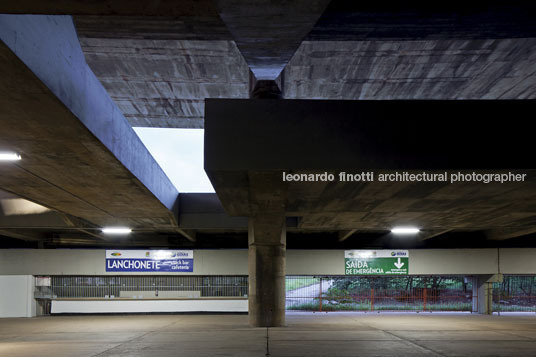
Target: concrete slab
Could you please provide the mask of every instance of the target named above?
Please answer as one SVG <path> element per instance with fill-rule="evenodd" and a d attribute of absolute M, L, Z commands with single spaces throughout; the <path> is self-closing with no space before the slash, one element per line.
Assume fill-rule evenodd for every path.
<path fill-rule="evenodd" d="M 10 342 L 0 344 L 0 355 L 4 356 L 21 357 L 32 356 L 51 357 L 74 356 L 85 357 L 94 356 L 109 349 L 114 347 L 116 345 L 110 344 L 88 343 L 65 343 L 61 344 L 55 343 L 40 343 L 28 342 L 24 343 Z"/>
<path fill-rule="evenodd" d="M 469 341 L 509 341 L 530 340 L 530 337 L 517 336 L 509 334 L 506 334 L 502 331 L 466 331 L 468 330 L 452 331 L 431 330 L 427 331 L 395 331 L 392 335 L 405 339 L 416 341 L 435 341 L 433 340 L 442 341 L 446 340 Z"/>
<path fill-rule="evenodd" d="M 403 341 L 370 341 L 324 341 L 320 343 L 313 344 L 308 341 L 290 341 L 286 342 L 274 342 L 269 355 L 274 356 L 324 356 L 328 357 L 337 356 L 429 356 L 436 356 L 433 353 L 417 346 L 412 346 L 407 344 Z"/>
<path fill-rule="evenodd" d="M 434 350 L 438 356 L 513 356 L 534 356 L 536 352 L 536 342 L 520 341 L 457 341 L 454 343 L 448 339 L 444 341 L 440 341 L 423 343 L 426 347 Z"/>
<path fill-rule="evenodd" d="M 1 105 L 0 119 L 4 128 L 0 133 L 1 148 L 22 154 L 20 164 L 3 167 L 0 184 L 5 190 L 42 205 L 80 218 L 98 226 L 125 225 L 134 228 L 151 228 L 168 232 L 176 232 L 176 204 L 178 192 L 144 145 L 87 65 L 71 18 L 67 16 L 2 15 L 0 21 Z"/>
<path fill-rule="evenodd" d="M 362 341 L 376 341 L 399 340 L 401 339 L 391 334 L 378 330 L 364 330 L 366 331 L 352 329 L 349 331 L 331 331 L 335 326 L 328 326 L 330 331 L 322 330 L 323 331 L 307 330 L 291 330 L 290 328 L 270 329 L 269 336 L 271 341 L 285 342 L 292 341 Z"/>
<path fill-rule="evenodd" d="M 465 314 L 412 314 L 390 313 L 382 314 L 346 313 L 287 313 L 287 328 L 248 328 L 248 315 L 145 315 L 44 317 L 28 319 L 0 319 L 0 355 L 25 356 L 228 356 L 272 356 L 472 356 L 531 356 L 536 354 L 536 315 L 512 316 L 484 316 Z"/>

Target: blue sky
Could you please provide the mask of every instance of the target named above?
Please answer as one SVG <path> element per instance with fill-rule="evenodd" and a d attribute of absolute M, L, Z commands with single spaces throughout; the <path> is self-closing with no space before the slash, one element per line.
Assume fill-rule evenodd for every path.
<path fill-rule="evenodd" d="M 138 127 L 133 128 L 137 134 L 171 181 L 180 192 L 215 192 L 203 168 L 203 149 L 204 129 L 198 129 L 153 128 Z"/>

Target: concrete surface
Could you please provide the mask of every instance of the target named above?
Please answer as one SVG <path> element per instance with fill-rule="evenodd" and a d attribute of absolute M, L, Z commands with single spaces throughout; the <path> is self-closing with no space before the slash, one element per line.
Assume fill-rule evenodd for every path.
<path fill-rule="evenodd" d="M 251 216 L 252 176 L 273 174 L 282 184 L 281 190 L 286 190 L 285 215 L 300 217 L 298 228 L 305 230 L 361 230 L 387 233 L 392 227 L 399 225 L 414 225 L 422 229 L 422 240 L 452 230 L 460 232 L 487 231 L 496 239 L 514 238 L 535 232 L 533 203 L 536 191 L 532 168 L 525 166 L 530 162 L 528 128 L 517 119 L 510 119 L 510 127 L 494 127 L 486 124 L 490 118 L 501 119 L 535 106 L 535 101 L 363 101 L 207 99 L 205 110 L 205 170 L 224 208 L 230 215 Z M 523 181 L 498 182 L 450 180 L 451 175 L 479 173 L 508 174 L 506 168 L 528 169 L 511 173 L 527 175 Z M 381 174 L 422 173 L 425 169 L 428 174 L 447 173 L 448 179 L 426 179 L 419 182 L 402 178 L 382 180 Z M 373 178 L 356 178 L 348 180 L 344 174 L 374 174 Z M 501 142 L 501 146 L 490 146 L 491 141 Z M 438 123 L 449 123 L 438 130 Z M 479 112 L 481 117 L 474 117 L 473 112 Z M 255 117 L 255 125 L 251 125 L 251 117 Z M 434 120 L 430 120 L 430 113 L 434 113 Z M 289 179 L 287 174 L 297 175 Z"/>
<path fill-rule="evenodd" d="M 0 355 L 19 356 L 236 356 L 455 356 L 530 356 L 536 354 L 536 315 L 506 316 L 481 316 L 462 314 L 388 314 L 336 313 L 326 314 L 294 313 L 287 315 L 287 328 L 247 328 L 248 317 L 244 315 L 152 315 L 80 317 L 76 316 L 23 319 L 0 319 Z"/>
<path fill-rule="evenodd" d="M 204 115 L 204 98 L 247 98 L 249 91 L 249 70 L 235 43 L 218 17 L 193 21 L 191 18 L 114 17 L 113 19 L 93 16 L 79 16 L 74 18 L 77 31 L 87 62 L 128 121 L 132 126 L 202 128 Z"/>
<path fill-rule="evenodd" d="M 2 168 L 0 183 L 3 189 L 40 204 L 83 219 L 95 225 L 127 225 L 133 228 L 156 228 L 174 232 L 177 226 L 173 210 L 179 193 L 138 137 L 87 65 L 71 18 L 67 16 L 44 16 L 2 15 L 0 19 L 0 48 L 2 85 L 0 89 L 2 96 L 0 117 L 4 130 L 0 134 L 0 149 L 21 153 L 23 159 L 18 163 Z"/>
<path fill-rule="evenodd" d="M 298 47 L 303 38 L 313 29 L 314 25 L 330 2 L 325 0 L 280 2 L 273 2 L 261 0 L 248 1 L 236 0 L 216 0 L 217 6 L 221 18 L 233 36 L 237 46 L 257 80 L 275 80 L 279 75 Z"/>
<path fill-rule="evenodd" d="M 113 313 L 143 313 L 152 312 L 159 313 L 182 312 L 205 312 L 216 313 L 223 312 L 244 313 L 248 311 L 248 302 L 247 298 L 224 299 L 214 299 L 198 298 L 190 299 L 160 298 L 150 299 L 93 299 L 89 300 L 79 299 L 61 299 L 51 301 L 51 312 L 54 314 L 71 314 L 75 313 L 88 314 Z M 15 317 L 26 317 L 24 314 Z"/>
<path fill-rule="evenodd" d="M 517 275 L 536 274 L 536 248 L 507 248 L 498 250 L 494 249 L 409 249 L 410 260 L 409 275 L 470 275 L 503 273 Z M 133 275 L 129 272 L 105 272 L 105 249 L 0 249 L 0 275 Z M 158 275 L 248 275 L 248 249 L 196 249 L 194 253 L 194 272 L 161 273 Z M 286 249 L 286 275 L 344 275 L 344 249 L 319 250 Z M 152 275 L 152 273 L 139 273 L 139 275 Z"/>

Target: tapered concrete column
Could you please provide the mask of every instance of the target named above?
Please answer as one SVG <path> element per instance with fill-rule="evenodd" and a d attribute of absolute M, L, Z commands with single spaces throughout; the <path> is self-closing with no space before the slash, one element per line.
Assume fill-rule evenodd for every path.
<path fill-rule="evenodd" d="M 286 232 L 284 213 L 260 213 L 255 217 L 251 217 L 249 221 L 249 228 L 248 233 L 249 241 L 249 321 L 252 327 L 265 327 L 284 326 L 285 322 L 285 266 Z"/>
<path fill-rule="evenodd" d="M 285 322 L 285 266 L 286 232 L 285 205 L 286 190 L 281 180 L 281 175 L 272 173 L 260 172 L 248 172 L 250 189 L 249 194 L 251 216 L 249 218 L 248 234 L 249 256 L 249 317 L 250 325 L 256 327 L 264 327 L 283 326 Z"/>

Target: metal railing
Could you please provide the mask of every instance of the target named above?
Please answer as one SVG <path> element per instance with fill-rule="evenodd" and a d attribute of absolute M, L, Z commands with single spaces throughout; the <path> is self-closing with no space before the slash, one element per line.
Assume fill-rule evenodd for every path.
<path fill-rule="evenodd" d="M 505 275 L 502 283 L 493 283 L 493 312 L 536 312 L 536 275 Z"/>
<path fill-rule="evenodd" d="M 286 310 L 309 311 L 425 311 L 429 312 L 438 311 L 472 311 L 472 283 L 460 276 L 417 276 L 395 277 L 375 277 L 365 276 L 361 277 L 335 276 L 314 277 L 302 276 L 287 276 Z"/>
<path fill-rule="evenodd" d="M 116 298 L 123 297 L 127 298 L 182 297 L 194 298 L 199 297 L 247 297 L 248 291 L 248 285 L 247 276 L 138 276 L 51 276 L 51 285 L 47 287 L 36 286 L 36 297 L 49 298 Z"/>
<path fill-rule="evenodd" d="M 286 276 L 286 310 L 293 311 L 426 311 L 471 311 L 473 298 L 471 279 L 465 279 L 461 276 L 406 276 L 402 277 L 342 276 Z M 50 276 L 50 286 L 36 286 L 35 297 L 47 299 L 56 298 L 181 298 L 220 297 L 248 297 L 248 276 L 152 276 L 122 275 L 120 276 Z M 536 312 L 536 275 L 518 276 L 506 275 L 503 282 L 493 284 L 493 312 Z"/>

